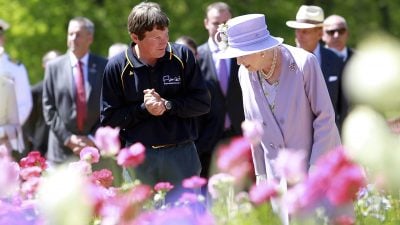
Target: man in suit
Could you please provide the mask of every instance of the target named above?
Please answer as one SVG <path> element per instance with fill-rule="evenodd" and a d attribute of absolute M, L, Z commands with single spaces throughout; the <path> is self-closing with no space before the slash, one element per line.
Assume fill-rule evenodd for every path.
<path fill-rule="evenodd" d="M 331 15 L 324 20 L 323 33 L 322 39 L 325 43 L 327 48 L 329 48 L 337 52 L 343 59 L 346 64 L 353 54 L 353 49 L 347 46 L 347 42 L 349 37 L 349 32 L 347 23 L 344 17 L 337 15 Z"/>
<path fill-rule="evenodd" d="M 296 20 L 291 20 L 286 22 L 287 26 L 295 29 L 296 43 L 297 47 L 303 48 L 305 50 L 314 54 L 317 58 L 322 70 L 328 90 L 335 112 L 335 116 L 336 124 L 340 130 L 342 122 L 347 111 L 347 104 L 344 97 L 342 87 L 342 73 L 344 65 L 343 59 L 334 51 L 324 47 L 320 42 L 323 34 L 323 29 L 324 13 L 321 7 L 316 6 L 302 5 L 299 9 L 296 15 Z"/>
<path fill-rule="evenodd" d="M 43 90 L 43 111 L 46 122 L 50 127 L 47 158 L 51 163 L 56 164 L 62 163 L 71 158 L 78 156 L 81 149 L 87 146 L 95 146 L 90 137 L 95 132 L 99 125 L 100 101 L 100 96 L 102 84 L 102 75 L 107 62 L 105 58 L 97 56 L 89 52 L 90 45 L 92 44 L 94 35 L 94 24 L 89 19 L 82 17 L 76 17 L 69 21 L 67 39 L 68 50 L 67 53 L 53 60 L 46 66 Z"/>
<path fill-rule="evenodd" d="M 43 81 L 40 81 L 31 87 L 31 91 L 33 100 L 33 107 L 31 112 L 26 122 L 23 126 L 23 133 L 24 133 L 26 149 L 29 151 L 34 150 L 38 150 L 43 155 L 45 155 L 47 151 L 48 138 L 49 134 L 49 127 L 46 123 L 43 116 L 42 98 L 43 92 Z M 43 70 L 46 66 L 47 62 L 61 55 L 61 53 L 55 50 L 50 50 L 43 56 L 42 60 L 42 64 Z"/>
<path fill-rule="evenodd" d="M 202 165 L 202 176 L 207 178 L 209 175 L 209 168 L 213 153 L 218 143 L 229 138 L 237 135 L 241 135 L 241 124 L 244 119 L 244 113 L 242 99 L 242 94 L 237 74 L 239 67 L 235 59 L 226 59 L 220 60 L 217 56 L 219 49 L 214 38 L 219 25 L 229 20 L 232 16 L 230 8 L 225 2 L 216 2 L 211 4 L 207 7 L 204 21 L 204 25 L 209 34 L 208 41 L 198 47 L 198 60 L 201 71 L 205 79 L 211 95 L 211 103 L 210 112 L 204 115 L 199 118 L 199 137 L 196 143 Z"/>

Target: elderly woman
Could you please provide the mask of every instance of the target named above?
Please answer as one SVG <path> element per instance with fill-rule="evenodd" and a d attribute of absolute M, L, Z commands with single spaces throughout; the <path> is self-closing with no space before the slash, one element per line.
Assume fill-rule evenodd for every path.
<path fill-rule="evenodd" d="M 253 147 L 253 157 L 256 175 L 258 179 L 275 177 L 272 164 L 280 149 L 284 148 L 297 149 L 303 149 L 308 152 L 307 165 L 312 165 L 320 155 L 340 144 L 340 137 L 334 119 L 334 112 L 318 61 L 313 55 L 301 49 L 282 44 L 283 40 L 270 35 L 263 14 L 251 14 L 233 18 L 221 27 L 218 37 L 221 41 L 219 46 L 226 46 L 224 51 L 220 55 L 221 59 L 235 57 L 240 65 L 239 74 L 240 84 L 242 89 L 245 119 L 262 121 L 264 129 L 261 145 Z"/>
<path fill-rule="evenodd" d="M 264 14 L 251 14 L 233 18 L 219 28 L 216 38 L 220 41 L 219 45 L 223 52 L 219 54 L 221 58 L 231 58 L 236 57 L 239 65 L 239 79 L 243 94 L 244 111 L 246 120 L 252 120 L 261 121 L 264 129 L 264 133 L 260 144 L 252 146 L 253 159 L 257 181 L 258 182 L 279 177 L 274 170 L 274 163 L 281 149 L 305 150 L 307 154 L 305 164 L 309 169 L 322 154 L 340 145 L 340 138 L 338 130 L 335 124 L 335 114 L 319 64 L 315 56 L 301 49 L 282 44 L 283 39 L 271 36 L 267 28 Z"/>

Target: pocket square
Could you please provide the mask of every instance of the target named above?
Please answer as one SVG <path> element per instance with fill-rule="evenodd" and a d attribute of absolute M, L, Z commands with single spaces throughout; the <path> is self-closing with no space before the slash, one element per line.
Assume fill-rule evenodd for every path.
<path fill-rule="evenodd" d="M 329 76 L 328 80 L 329 82 L 333 82 L 337 80 L 339 78 L 336 76 Z"/>

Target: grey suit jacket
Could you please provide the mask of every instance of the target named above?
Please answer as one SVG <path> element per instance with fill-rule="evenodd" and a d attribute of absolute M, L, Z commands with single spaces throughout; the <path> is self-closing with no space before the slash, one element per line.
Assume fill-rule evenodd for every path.
<path fill-rule="evenodd" d="M 105 58 L 89 54 L 88 67 L 88 80 L 89 88 L 86 89 L 87 105 L 87 118 L 82 132 L 78 131 L 76 117 L 75 89 L 73 79 L 73 73 L 69 56 L 69 52 L 49 63 L 46 68 L 43 89 L 43 110 L 45 121 L 50 127 L 49 139 L 48 144 L 47 159 L 55 163 L 61 163 L 68 159 L 72 155 L 73 151 L 64 145 L 72 134 L 83 135 L 93 134 L 99 125 L 100 100 L 103 72 L 107 62 Z"/>

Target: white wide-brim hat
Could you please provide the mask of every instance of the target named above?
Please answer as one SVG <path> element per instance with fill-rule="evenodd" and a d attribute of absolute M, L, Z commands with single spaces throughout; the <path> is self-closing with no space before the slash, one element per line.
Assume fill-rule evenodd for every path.
<path fill-rule="evenodd" d="M 269 49 L 282 44 L 283 40 L 282 38 L 271 36 L 267 28 L 264 14 L 249 14 L 247 15 L 239 16 L 228 20 L 226 24 L 221 24 L 219 27 L 215 38 L 221 51 L 217 54 L 219 58 L 235 58 L 241 56 L 247 55 Z"/>
<path fill-rule="evenodd" d="M 9 24 L 3 20 L 1 18 L 0 20 L 0 29 L 4 31 L 8 29 L 9 28 Z"/>
<path fill-rule="evenodd" d="M 323 25 L 324 17 L 324 13 L 321 7 L 315 6 L 302 5 L 299 9 L 296 15 L 296 20 L 291 20 L 286 22 L 286 26 L 297 29 L 307 29 L 317 27 L 322 27 Z"/>

